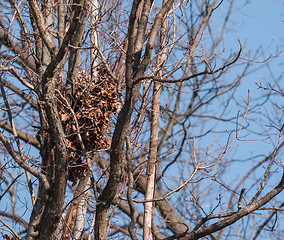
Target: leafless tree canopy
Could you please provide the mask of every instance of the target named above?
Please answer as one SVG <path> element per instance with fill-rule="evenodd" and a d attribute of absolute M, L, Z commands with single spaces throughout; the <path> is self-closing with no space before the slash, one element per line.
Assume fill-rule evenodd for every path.
<path fill-rule="evenodd" d="M 235 8 L 235 1 L 143 0 L 124 1 L 72 0 L 5 0 L 0 2 L 0 88 L 1 92 L 0 139 L 1 143 L 0 176 L 0 234 L 3 239 L 63 239 L 150 239 L 284 239 L 283 218 L 284 203 L 282 191 L 284 187 L 283 164 L 281 156 L 283 152 L 283 89 L 281 85 L 281 78 L 269 71 L 270 61 L 261 49 L 245 50 L 244 45 L 237 37 L 230 39 L 234 44 L 227 46 L 227 33 L 235 30 L 233 24 L 234 12 L 242 10 L 239 6 Z M 249 74 L 257 70 L 261 66 L 266 66 L 268 78 L 258 84 L 257 94 L 251 94 L 245 86 Z M 252 150 L 248 154 L 248 145 Z"/>

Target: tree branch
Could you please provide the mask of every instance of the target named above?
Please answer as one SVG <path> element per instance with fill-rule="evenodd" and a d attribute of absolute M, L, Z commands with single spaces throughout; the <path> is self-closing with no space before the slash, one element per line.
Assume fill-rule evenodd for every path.
<path fill-rule="evenodd" d="M 252 204 L 246 206 L 235 213 L 229 217 L 226 218 L 218 222 L 205 227 L 196 231 L 194 231 L 186 235 L 187 236 L 183 239 L 189 240 L 198 239 L 203 237 L 211 233 L 213 233 L 222 229 L 234 223 L 243 217 L 257 210 L 268 202 L 282 191 L 283 191 L 284 187 L 284 170 L 282 176 L 280 183 L 279 181 L 279 183 L 274 189 L 267 193 L 264 197 Z"/>
<path fill-rule="evenodd" d="M 42 39 L 46 46 L 52 57 L 56 54 L 58 50 L 54 42 L 48 33 L 47 25 L 46 27 L 44 17 L 43 15 L 37 1 L 35 0 L 28 0 L 31 12 L 37 26 Z"/>
<path fill-rule="evenodd" d="M 50 186 L 46 176 L 29 165 L 23 160 L 19 158 L 19 157 L 12 147 L 11 146 L 1 131 L 0 133 L 0 140 L 3 144 L 6 149 L 13 158 L 17 163 L 20 166 L 24 169 L 29 172 L 36 177 L 39 178 L 45 188 L 45 189 L 49 189 Z"/>
<path fill-rule="evenodd" d="M 20 47 L 19 43 L 17 43 L 13 40 L 11 36 L 8 32 L 1 28 L 0 29 L 0 42 L 3 42 L 5 46 L 9 49 L 21 59 L 21 61 L 22 65 L 26 66 L 34 71 L 36 70 L 36 67 L 34 59 L 26 54 L 23 54 L 27 51 L 22 51 L 24 50 Z"/>
<path fill-rule="evenodd" d="M 27 143 L 32 145 L 33 146 L 38 149 L 40 149 L 40 145 L 36 138 L 33 137 L 33 136 L 18 129 L 16 129 L 17 134 L 20 139 Z M 10 133 L 13 133 L 13 129 L 12 129 L 11 125 L 4 120 L 0 118 L 0 127 L 4 129 Z"/>
<path fill-rule="evenodd" d="M 15 77 L 25 86 L 31 90 L 34 90 L 34 86 L 23 79 L 19 73 L 14 69 L 15 68 L 11 66 L 5 67 L 7 66 L 0 65 L 0 71 L 8 71 Z"/>
<path fill-rule="evenodd" d="M 8 88 L 14 92 L 19 96 L 25 100 L 25 101 L 31 105 L 31 107 L 37 110 L 38 110 L 38 106 L 36 101 L 22 90 L 18 88 L 14 85 L 9 82 L 4 80 L 3 78 L 2 80 L 3 84 Z"/>

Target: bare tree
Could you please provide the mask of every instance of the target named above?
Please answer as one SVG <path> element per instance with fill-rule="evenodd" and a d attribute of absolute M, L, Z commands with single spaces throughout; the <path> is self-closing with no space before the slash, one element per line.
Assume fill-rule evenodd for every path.
<path fill-rule="evenodd" d="M 56 0 L 42 1 L 31 0 L 23 1 L 8 0 L 1 3 L 0 22 L 0 45 L 1 129 L 1 203 L 0 220 L 3 239 L 141 239 L 262 239 L 269 228 L 274 239 L 283 239 L 284 235 L 280 224 L 284 201 L 278 196 L 284 189 L 283 163 L 280 156 L 283 151 L 283 106 L 274 100 L 283 98 L 284 94 L 278 79 L 269 70 L 269 58 L 261 63 L 255 60 L 265 55 L 257 48 L 253 57 L 243 52 L 242 42 L 234 51 L 225 51 L 223 46 L 227 31 L 232 27 L 230 20 L 233 16 L 234 1 L 196 1 L 169 0 L 161 2 L 150 0 L 135 0 L 131 3 L 119 1 Z M 258 84 L 261 97 L 253 97 L 250 93 L 238 95 L 244 89 L 243 82 L 251 71 L 256 71 L 255 64 L 266 66 L 271 75 L 266 83 Z M 268 149 L 256 150 L 250 155 L 239 159 L 240 153 L 252 140 L 256 147 L 271 142 Z M 266 127 L 262 128 L 261 120 L 266 122 Z"/>

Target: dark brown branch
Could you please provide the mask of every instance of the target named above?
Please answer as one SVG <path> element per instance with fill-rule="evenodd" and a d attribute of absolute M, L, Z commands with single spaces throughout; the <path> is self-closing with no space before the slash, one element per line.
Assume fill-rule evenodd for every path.
<path fill-rule="evenodd" d="M 138 83 L 133 89 L 132 84 L 131 76 L 133 56 L 134 38 L 134 31 L 135 27 L 134 25 L 137 15 L 137 11 L 140 1 L 138 0 L 133 3 L 130 17 L 129 24 L 128 34 L 130 43 L 128 47 L 127 53 L 126 74 L 126 81 L 127 85 L 126 92 L 125 104 L 120 112 L 118 117 L 116 126 L 113 134 L 111 147 L 110 158 L 110 175 L 106 185 L 104 189 L 99 198 L 99 203 L 97 204 L 96 211 L 95 238 L 98 239 L 107 240 L 107 228 L 108 230 L 107 221 L 109 208 L 116 194 L 118 188 L 120 184 L 122 175 L 124 172 L 124 143 L 127 130 L 134 107 L 138 97 L 140 87 Z"/>
<path fill-rule="evenodd" d="M 239 198 L 238 203 L 238 209 L 239 211 L 242 207 L 241 203 L 245 190 L 245 188 L 242 188 Z"/>
<path fill-rule="evenodd" d="M 220 230 L 234 223 L 243 217 L 257 210 L 268 202 L 281 192 L 283 191 L 284 187 L 284 172 L 283 172 L 281 180 L 277 186 L 272 190 L 265 195 L 265 196 L 254 203 L 246 206 L 238 211 L 234 214 L 233 215 L 222 220 L 218 222 L 205 227 L 196 231 L 190 233 L 186 235 L 185 239 L 189 240 L 198 239 Z"/>
<path fill-rule="evenodd" d="M 221 67 L 212 71 L 209 69 L 208 71 L 207 67 L 203 72 L 196 73 L 189 76 L 178 79 L 172 80 L 168 80 L 167 77 L 162 79 L 158 78 L 155 76 L 144 76 L 140 78 L 139 78 L 134 82 L 136 83 L 141 82 L 139 81 L 150 79 L 154 81 L 168 83 L 174 83 L 187 81 L 193 78 L 197 78 L 196 77 L 208 74 L 211 75 L 219 72 L 232 65 L 237 62 L 237 61 L 240 57 L 240 55 L 242 51 L 242 47 L 240 42 L 239 41 L 240 47 L 239 51 L 236 57 L 231 61 L 227 63 Z"/>
<path fill-rule="evenodd" d="M 36 138 L 35 138 L 31 135 L 20 130 L 16 129 L 17 133 L 19 138 L 25 142 L 32 145 L 33 146 L 38 149 L 40 148 L 40 145 Z M 4 120 L 0 118 L 0 127 L 9 132 L 9 133 L 13 133 L 13 129 L 12 129 L 11 125 Z"/>
<path fill-rule="evenodd" d="M 33 58 L 29 56 L 27 58 L 27 53 L 20 47 L 19 43 L 16 43 L 12 38 L 8 32 L 0 28 L 0 42 L 3 42 L 5 46 L 9 49 L 16 55 L 21 59 L 21 64 L 25 66 L 26 66 L 34 71 L 36 70 L 35 62 Z"/>
<path fill-rule="evenodd" d="M 3 84 L 18 95 L 19 96 L 25 100 L 25 101 L 31 105 L 31 107 L 37 110 L 38 108 L 37 102 L 31 97 L 22 90 L 18 88 L 14 85 L 9 82 L 4 80 L 3 78 L 2 80 Z"/>

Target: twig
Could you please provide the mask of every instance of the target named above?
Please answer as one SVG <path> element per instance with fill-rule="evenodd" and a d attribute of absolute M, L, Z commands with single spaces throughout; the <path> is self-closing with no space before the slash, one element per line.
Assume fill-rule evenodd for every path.
<path fill-rule="evenodd" d="M 20 174 L 15 178 L 13 180 L 4 192 L 0 197 L 0 202 L 1 200 L 13 185 L 17 180 L 18 178 L 22 176 L 23 172 Z"/>
<path fill-rule="evenodd" d="M 19 138 L 25 142 L 30 144 L 36 148 L 39 149 L 40 147 L 40 145 L 37 139 L 31 135 L 18 129 L 16 129 L 17 134 Z M 0 127 L 8 132 L 13 134 L 13 130 L 10 124 L 4 120 L 0 118 Z"/>
<path fill-rule="evenodd" d="M 29 172 L 41 180 L 45 189 L 49 189 L 50 187 L 49 181 L 48 180 L 46 176 L 42 173 L 38 171 L 29 165 L 17 155 L 17 154 L 1 131 L 0 134 L 0 140 L 3 144 L 6 149 L 16 162 L 19 166 L 20 166 L 25 170 Z"/>
<path fill-rule="evenodd" d="M 4 222 L 0 216 L 0 221 L 4 226 L 8 228 L 13 235 L 13 236 L 19 240 L 23 239 L 8 225 L 5 221 Z"/>
<path fill-rule="evenodd" d="M 269 163 L 265 172 L 264 177 L 261 184 L 260 188 L 255 195 L 254 195 L 249 204 L 253 203 L 255 201 L 262 191 L 264 189 L 266 180 L 269 174 L 269 172 L 273 162 L 274 162 L 274 158 L 276 155 L 276 154 L 280 148 L 281 144 L 281 140 L 284 126 L 284 123 L 281 128 L 282 129 L 277 129 L 280 131 L 278 139 L 278 142 L 276 147 L 271 156 Z"/>
<path fill-rule="evenodd" d="M 221 71 L 233 64 L 240 58 L 240 55 L 242 51 L 242 46 L 239 40 L 240 48 L 240 49 L 237 55 L 233 60 L 219 68 L 213 71 L 205 69 L 203 72 L 196 73 L 191 75 L 187 77 L 177 79 L 169 80 L 167 79 L 167 75 L 166 77 L 162 79 L 152 75 L 148 76 L 144 76 L 139 78 L 134 82 L 137 83 L 143 80 L 150 79 L 151 79 L 154 81 L 168 83 L 174 83 L 187 81 L 193 78 L 207 74 L 209 74 L 211 75 Z"/>
<path fill-rule="evenodd" d="M 3 99 L 8 113 L 9 119 L 12 129 L 13 134 L 15 138 L 16 143 L 18 148 L 18 150 L 22 159 L 24 159 L 26 158 L 23 153 L 22 149 L 17 132 L 16 128 L 15 127 L 13 118 L 9 103 L 6 95 L 2 80 L 2 78 L 0 78 L 0 86 Z M 28 186 L 30 193 L 33 206 L 35 205 L 35 195 L 33 189 L 31 180 L 29 172 L 25 170 L 26 178 L 27 178 Z"/>
<path fill-rule="evenodd" d="M 5 67 L 7 66 L 0 65 L 0 71 L 8 71 L 14 76 L 25 86 L 31 90 L 34 90 L 34 86 L 23 79 L 17 71 L 11 66 Z"/>
<path fill-rule="evenodd" d="M 3 84 L 8 88 L 14 92 L 20 97 L 24 99 L 25 101 L 31 105 L 31 107 L 37 110 L 38 110 L 38 106 L 36 101 L 22 90 L 18 88 L 14 85 L 9 82 L 4 80 L 3 78 L 2 80 Z"/>

